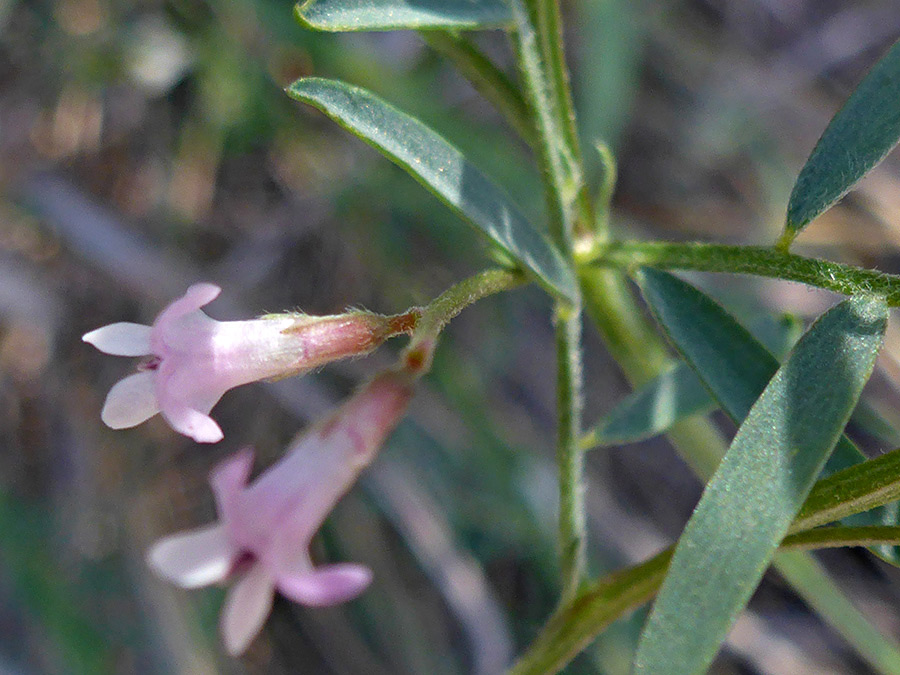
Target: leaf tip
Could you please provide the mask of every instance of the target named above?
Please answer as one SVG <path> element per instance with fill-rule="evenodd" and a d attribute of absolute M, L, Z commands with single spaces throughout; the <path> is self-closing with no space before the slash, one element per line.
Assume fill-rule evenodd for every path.
<path fill-rule="evenodd" d="M 318 0 L 301 0 L 294 5 L 293 13 L 295 20 L 305 29 L 317 31 L 326 31 L 330 30 L 326 24 L 318 23 L 310 19 L 309 15 L 310 11 L 316 4 Z"/>

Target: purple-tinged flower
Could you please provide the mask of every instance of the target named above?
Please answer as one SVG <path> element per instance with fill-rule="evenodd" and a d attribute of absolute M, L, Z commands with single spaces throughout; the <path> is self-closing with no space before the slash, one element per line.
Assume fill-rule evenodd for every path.
<path fill-rule="evenodd" d="M 162 539 L 151 548 L 148 557 L 149 565 L 160 575 L 185 588 L 196 588 L 238 578 L 227 594 L 220 625 L 226 648 L 233 655 L 241 654 L 259 632 L 268 615 L 276 591 L 294 601 L 311 606 L 327 606 L 347 601 L 362 592 L 371 581 L 371 571 L 362 565 L 345 563 L 314 566 L 308 552 L 310 541 L 338 500 L 349 490 L 363 469 L 373 460 L 381 444 L 403 416 L 412 393 L 412 378 L 408 373 L 391 372 L 376 378 L 323 422 L 296 439 L 283 458 L 248 485 L 254 453 L 247 448 L 222 463 L 212 472 L 210 480 L 215 494 L 219 521 L 211 525 Z"/>
<path fill-rule="evenodd" d="M 120 380 L 108 393 L 101 417 L 114 430 L 136 426 L 160 411 L 173 429 L 199 442 L 214 443 L 224 438 L 221 429 L 208 413 L 228 389 L 259 380 L 299 374 L 333 360 L 369 352 L 390 336 L 409 331 L 415 323 L 415 313 L 389 317 L 365 312 L 319 317 L 296 314 L 274 315 L 253 320 L 221 322 L 211 318 L 199 309 L 219 296 L 221 289 L 213 284 L 199 283 L 190 287 L 185 294 L 162 311 L 151 326 L 125 322 L 108 325 L 85 334 L 82 339 L 105 353 L 123 356 L 148 356 L 137 373 Z"/>

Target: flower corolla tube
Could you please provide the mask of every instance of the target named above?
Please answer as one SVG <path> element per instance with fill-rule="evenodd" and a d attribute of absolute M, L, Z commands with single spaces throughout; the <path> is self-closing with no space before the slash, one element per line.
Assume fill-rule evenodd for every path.
<path fill-rule="evenodd" d="M 255 381 L 299 374 L 336 359 L 367 353 L 393 335 L 409 331 L 416 318 L 412 313 L 390 317 L 359 311 L 339 315 L 319 317 L 297 314 L 273 315 L 253 320 L 220 322 L 209 317 L 200 309 L 219 295 L 221 288 L 209 283 L 197 283 L 162 311 L 151 326 L 125 322 L 111 324 L 85 334 L 82 339 L 107 354 L 146 357 L 135 374 L 129 375 L 114 385 L 108 394 L 101 415 L 103 421 L 113 429 L 134 427 L 160 412 L 173 429 L 202 443 L 214 443 L 224 438 L 221 428 L 208 414 L 228 389 Z"/>
<path fill-rule="evenodd" d="M 218 521 L 205 527 L 167 537 L 154 544 L 148 555 L 149 565 L 161 576 L 187 589 L 233 581 L 224 603 L 220 625 L 225 646 L 233 656 L 243 652 L 265 623 L 276 592 L 300 604 L 322 607 L 343 602 L 360 594 L 372 580 L 371 570 L 360 564 L 342 563 L 314 566 L 309 554 L 309 543 L 331 509 L 353 484 L 362 470 L 372 461 L 383 441 L 403 416 L 412 393 L 412 379 L 407 372 L 389 372 L 370 382 L 332 415 L 295 440 L 282 458 L 248 485 L 254 452 L 243 450 L 213 469 L 210 480 L 216 499 Z"/>

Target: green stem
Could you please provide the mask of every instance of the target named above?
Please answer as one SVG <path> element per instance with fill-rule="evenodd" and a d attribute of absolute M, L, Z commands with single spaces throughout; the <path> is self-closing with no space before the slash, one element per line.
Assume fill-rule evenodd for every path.
<path fill-rule="evenodd" d="M 558 672 L 602 631 L 616 620 L 651 600 L 658 591 L 667 572 L 673 549 L 668 548 L 641 564 L 619 570 L 591 584 L 576 598 L 560 608 L 548 621 L 530 647 L 511 668 L 507 675 L 548 675 Z M 882 636 L 849 601 L 813 558 L 801 551 L 786 550 L 779 553 L 774 564 L 799 595 L 822 616 L 882 673 L 893 675 L 900 673 L 900 653 L 894 643 Z M 783 545 L 786 549 L 805 548 L 810 543 L 798 535 L 786 539 Z M 885 531 L 880 541 L 889 539 L 892 535 L 886 531 L 899 528 L 873 528 Z M 830 546 L 831 542 L 823 538 L 819 545 Z"/>
<path fill-rule="evenodd" d="M 527 279 L 520 272 L 504 269 L 489 269 L 476 274 L 451 287 L 422 309 L 406 351 L 408 353 L 414 352 L 419 346 L 434 342 L 446 325 L 465 308 L 479 300 L 490 295 L 513 289 L 526 283 Z"/>
<path fill-rule="evenodd" d="M 584 459 L 579 445 L 582 411 L 581 314 L 580 309 L 558 305 L 556 317 L 558 435 L 557 444 L 557 460 L 559 475 L 559 536 L 563 585 L 562 602 L 572 598 L 578 591 L 585 572 L 585 559 L 586 545 L 584 491 Z"/>
<path fill-rule="evenodd" d="M 595 265 L 617 267 L 627 269 L 645 266 L 667 269 L 676 269 L 753 275 L 794 281 L 818 287 L 844 295 L 882 295 L 890 306 L 900 306 L 900 277 L 854 266 L 820 259 L 809 258 L 764 247 L 734 246 L 700 243 L 676 243 L 624 241 L 598 245 L 590 255 L 589 262 Z"/>
<path fill-rule="evenodd" d="M 809 530 L 787 536 L 783 541 L 782 546 L 796 550 L 810 550 L 826 548 L 855 547 L 865 547 L 885 545 L 897 545 L 900 541 L 900 526 L 860 526 L 856 527 L 832 526 Z"/>
<path fill-rule="evenodd" d="M 478 92 L 499 111 L 529 145 L 536 145 L 535 132 L 527 105 L 520 92 L 510 77 L 491 62 L 477 47 L 472 41 L 458 33 L 446 31 L 421 31 L 420 34 L 427 44 L 454 64 L 464 77 L 468 79 Z"/>
<path fill-rule="evenodd" d="M 618 618 L 648 602 L 657 592 L 665 576 L 672 553 L 670 548 L 641 564 L 619 570 L 600 580 L 592 583 L 575 599 L 559 609 L 548 621 L 530 647 L 509 670 L 507 675 L 548 675 L 558 672 L 603 630 Z"/>
<path fill-rule="evenodd" d="M 553 23 L 539 22 L 540 32 L 536 31 L 533 19 L 541 12 L 530 12 L 524 0 L 510 0 L 515 29 L 514 35 L 518 64 L 537 134 L 536 149 L 544 180 L 551 222 L 551 233 L 567 259 L 572 260 L 580 166 L 566 130 L 565 115 L 574 113 L 564 112 L 553 92 L 568 91 L 568 82 L 556 80 L 551 58 L 541 46 L 559 43 L 558 26 L 552 36 Z M 585 571 L 585 517 L 583 465 L 584 459 L 578 445 L 581 434 L 582 386 L 581 299 L 571 303 L 558 302 L 555 309 L 557 361 L 557 405 L 558 421 L 557 454 L 560 500 L 559 529 L 563 600 L 573 597 L 580 586 Z"/>
<path fill-rule="evenodd" d="M 555 110 L 561 129 L 566 152 L 562 155 L 567 163 L 566 168 L 571 186 L 575 193 L 576 217 L 573 224 L 575 236 L 584 236 L 590 233 L 595 221 L 591 200 L 584 178 L 583 162 L 568 69 L 566 65 L 559 0 L 529 0 L 534 6 L 534 13 L 537 18 L 543 51 L 548 67 L 547 78 L 555 100 Z"/>
<path fill-rule="evenodd" d="M 560 10 L 558 0 L 530 0 L 536 5 L 535 10 L 539 26 L 543 52 L 548 65 L 550 83 L 556 103 L 556 109 L 560 119 L 565 142 L 570 151 L 574 165 L 579 166 L 583 165 L 568 71 L 565 60 Z"/>
<path fill-rule="evenodd" d="M 519 69 L 525 89 L 525 94 L 535 126 L 537 143 L 535 147 L 539 165 L 544 179 L 552 236 L 563 252 L 568 255 L 572 250 L 573 225 L 575 221 L 574 208 L 577 191 L 570 176 L 573 159 L 567 146 L 553 87 L 547 73 L 541 38 L 532 23 L 532 17 L 523 0 L 509 0 L 515 29 L 513 35 Z"/>

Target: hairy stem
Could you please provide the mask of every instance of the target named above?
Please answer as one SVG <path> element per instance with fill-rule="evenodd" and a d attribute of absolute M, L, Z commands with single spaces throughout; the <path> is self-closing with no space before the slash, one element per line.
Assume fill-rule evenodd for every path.
<path fill-rule="evenodd" d="M 572 250 L 573 225 L 575 220 L 573 210 L 576 192 L 569 177 L 572 160 L 565 142 L 565 136 L 542 48 L 542 39 L 532 21 L 532 15 L 524 0 L 510 0 L 514 26 L 513 40 L 519 69 L 536 134 L 536 154 L 544 182 L 550 220 L 551 235 L 564 253 L 569 254 Z"/>
<path fill-rule="evenodd" d="M 876 295 L 884 297 L 890 306 L 900 306 L 900 277 L 854 266 L 825 260 L 805 257 L 765 247 L 735 246 L 701 243 L 678 243 L 622 241 L 598 245 L 587 259 L 591 265 L 622 268 L 628 270 L 643 266 L 665 269 L 676 269 L 753 275 L 799 282 L 845 295 Z"/>
<path fill-rule="evenodd" d="M 410 353 L 423 344 L 433 342 L 448 323 L 464 309 L 479 300 L 490 295 L 513 289 L 526 283 L 526 277 L 519 272 L 506 269 L 489 269 L 476 274 L 449 288 L 425 307 L 420 310 L 421 314 L 412 333 L 412 337 L 406 351 Z"/>
<path fill-rule="evenodd" d="M 558 23 L 539 20 L 548 9 L 547 0 L 537 0 L 546 6 L 534 8 L 534 0 L 510 0 L 515 26 L 514 39 L 518 63 L 537 138 L 536 149 L 543 176 L 553 238 L 567 259 L 572 260 L 575 225 L 578 219 L 577 205 L 582 172 L 577 154 L 576 136 L 567 132 L 574 129 L 574 116 L 570 103 L 564 103 L 554 92 L 568 92 L 568 83 L 561 61 L 557 69 L 547 47 L 552 44 L 562 59 Z M 583 456 L 579 448 L 582 419 L 582 358 L 581 331 L 582 311 L 580 298 L 573 303 L 558 301 L 555 310 L 557 361 L 557 413 L 558 417 L 557 458 L 559 477 L 559 533 L 563 600 L 572 598 L 579 588 L 585 571 L 585 520 Z"/>
<path fill-rule="evenodd" d="M 580 446 L 582 407 L 581 318 L 580 309 L 561 305 L 557 307 L 556 320 L 557 372 L 557 403 L 558 425 L 557 460 L 559 475 L 559 536 L 563 585 L 562 601 L 575 597 L 585 573 L 586 536 L 584 496 L 584 461 Z"/>

